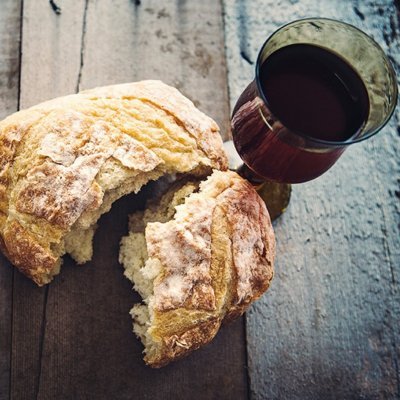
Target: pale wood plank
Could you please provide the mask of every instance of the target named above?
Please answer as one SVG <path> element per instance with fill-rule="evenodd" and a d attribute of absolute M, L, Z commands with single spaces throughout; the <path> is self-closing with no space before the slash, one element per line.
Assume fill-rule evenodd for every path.
<path fill-rule="evenodd" d="M 38 289 L 17 273 L 15 295 L 20 297 L 14 308 L 13 373 L 13 397 L 49 399 L 104 398 L 175 398 L 247 398 L 246 364 L 243 319 L 223 330 L 212 344 L 183 361 L 156 371 L 144 366 L 141 353 L 142 347 L 131 331 L 130 308 L 137 299 L 117 262 L 119 238 L 126 232 L 127 214 L 143 204 L 143 195 L 122 200 L 100 222 L 100 228 L 95 239 L 95 255 L 92 262 L 78 268 L 67 258 L 61 274 L 47 289 Z M 91 1 L 71 2 L 57 1 L 62 13 L 57 16 L 47 3 L 27 2 L 24 11 L 24 36 L 30 38 L 22 44 L 24 50 L 21 99 L 24 106 L 55 96 L 94 86 L 156 77 L 179 87 L 207 112 L 226 128 L 229 122 L 221 8 L 220 3 L 210 0 L 202 2 L 170 1 L 165 2 Z"/>
<path fill-rule="evenodd" d="M 0 119 L 11 113 L 16 111 L 18 107 L 18 97 L 20 54 L 19 37 L 20 39 L 20 9 L 21 5 L 20 1 L 8 0 L 1 0 L 0 3 L 0 111 Z M 11 356 L 11 332 L 12 310 L 12 290 L 13 270 L 9 262 L 2 256 L 0 256 L 0 400 L 9 399 L 10 366 Z"/>
<path fill-rule="evenodd" d="M 76 92 L 77 83 L 80 67 L 80 54 L 85 7 L 85 0 L 57 0 L 56 4 L 61 8 L 61 15 L 55 12 L 48 1 L 24 0 L 23 21 L 23 30 L 21 84 L 21 105 L 22 109 L 52 98 Z"/>
<path fill-rule="evenodd" d="M 336 399 L 340 398 L 391 399 L 400 397 L 399 360 L 400 316 L 399 277 L 400 270 L 399 199 L 399 112 L 397 111 L 391 123 L 374 139 L 348 149 L 336 166 L 324 176 L 315 181 L 293 187 L 292 201 L 287 212 L 275 225 L 278 244 L 277 273 L 269 293 L 251 309 L 247 316 L 247 335 L 252 399 Z M 277 27 L 298 18 L 316 15 L 340 19 L 354 24 L 374 36 L 393 59 L 398 74 L 400 64 L 398 11 L 393 1 L 325 1 L 311 0 L 274 2 L 268 1 L 241 2 L 225 0 L 229 80 L 232 104 L 253 76 L 254 64 L 260 45 Z"/>

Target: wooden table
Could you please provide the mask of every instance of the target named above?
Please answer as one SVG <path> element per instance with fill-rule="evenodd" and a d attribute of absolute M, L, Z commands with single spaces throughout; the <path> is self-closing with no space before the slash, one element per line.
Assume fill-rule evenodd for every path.
<path fill-rule="evenodd" d="M 318 180 L 294 187 L 292 201 L 287 212 L 275 225 L 278 247 L 276 277 L 270 290 L 243 318 L 222 329 L 213 343 L 181 361 L 159 370 L 147 369 L 141 358 L 142 346 L 131 332 L 130 307 L 138 299 L 117 262 L 118 242 L 127 229 L 127 213 L 143 205 L 144 196 L 132 196 L 118 202 L 110 213 L 101 218 L 92 262 L 79 268 L 67 257 L 60 275 L 47 287 L 37 288 L 1 258 L 0 281 L 0 399 L 382 399 L 400 398 L 400 298 L 399 293 L 400 265 L 399 172 L 400 116 L 397 110 L 389 125 L 374 139 L 350 148 L 334 168 Z M 229 107 L 252 78 L 257 51 L 266 37 L 282 24 L 298 18 L 317 15 L 345 20 L 368 32 L 383 46 L 399 74 L 400 64 L 400 6 L 397 0 L 223 0 L 135 0 L 0 0 L 0 112 L 2 117 L 43 100 L 94 86 L 151 78 L 159 78 L 177 87 L 220 124 L 225 139 L 229 135 Z"/>

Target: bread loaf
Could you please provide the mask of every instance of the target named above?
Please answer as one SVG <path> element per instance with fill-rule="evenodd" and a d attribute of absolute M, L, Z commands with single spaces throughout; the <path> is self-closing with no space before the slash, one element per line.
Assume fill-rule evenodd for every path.
<path fill-rule="evenodd" d="M 121 240 L 120 261 L 125 269 L 125 274 L 133 283 L 135 288 L 143 298 L 143 303 L 135 305 L 131 311 L 134 321 L 134 331 L 144 344 L 145 362 L 152 367 L 160 367 L 187 354 L 212 340 L 223 322 L 231 320 L 242 314 L 252 302 L 268 288 L 273 275 L 273 264 L 275 253 L 275 239 L 269 216 L 264 203 L 250 184 L 232 171 L 215 171 L 205 182 L 192 181 L 171 189 L 156 203 L 151 203 L 145 211 L 130 216 L 130 234 Z"/>
<path fill-rule="evenodd" d="M 144 81 L 100 88 L 52 100 L 14 114 L 0 122 L 0 248 L 16 267 L 39 285 L 47 284 L 59 272 L 63 255 L 68 253 L 80 264 L 92 258 L 92 240 L 99 216 L 109 210 L 113 202 L 125 194 L 139 191 L 148 181 L 177 175 L 179 179 L 159 201 L 151 201 L 147 209 L 130 217 L 130 234 L 121 240 L 120 259 L 126 274 L 143 298 L 143 303 L 133 306 L 134 330 L 145 345 L 145 362 L 153 367 L 160 367 L 209 342 L 216 334 L 222 322 L 236 318 L 267 289 L 272 278 L 275 243 L 271 222 L 264 204 L 251 185 L 233 172 L 226 171 L 227 163 L 217 125 L 176 90 L 158 81 Z"/>
<path fill-rule="evenodd" d="M 14 114 L 0 122 L 0 246 L 2 251 L 17 268 L 39 285 L 47 284 L 59 272 L 62 254 L 68 253 L 79 263 L 84 263 L 92 258 L 92 240 L 99 216 L 109 210 L 113 202 L 125 194 L 139 191 L 143 185 L 164 175 L 189 173 L 202 176 L 209 174 L 212 168 L 226 170 L 226 158 L 222 148 L 222 142 L 215 122 L 195 108 L 193 104 L 175 89 L 157 81 L 144 81 L 100 88 L 52 100 Z"/>

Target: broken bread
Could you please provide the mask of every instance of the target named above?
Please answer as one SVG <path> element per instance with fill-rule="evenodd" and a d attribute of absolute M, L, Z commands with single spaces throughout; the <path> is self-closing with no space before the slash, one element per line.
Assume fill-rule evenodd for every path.
<path fill-rule="evenodd" d="M 273 265 L 275 253 L 275 240 L 270 218 L 264 203 L 250 184 L 232 171 L 215 171 L 205 181 L 193 180 L 173 187 L 157 202 L 151 202 L 145 211 L 133 214 L 130 218 L 130 232 L 121 242 L 119 261 L 124 266 L 126 277 L 130 279 L 143 299 L 143 303 L 135 305 L 131 311 L 134 322 L 134 331 L 144 344 L 145 362 L 152 367 L 161 367 L 211 341 L 219 329 L 222 322 L 231 320 L 241 315 L 255 299 L 259 298 L 267 289 L 273 276 Z"/>
<path fill-rule="evenodd" d="M 208 175 L 214 169 L 226 169 L 226 157 L 223 149 L 218 127 L 214 121 L 196 109 L 194 105 L 177 90 L 158 81 L 144 81 L 99 88 L 52 100 L 14 114 L 0 122 L 0 249 L 20 271 L 40 285 L 48 283 L 59 272 L 63 254 L 68 253 L 79 263 L 84 263 L 92 258 L 92 240 L 99 216 L 108 211 L 115 200 L 131 192 L 137 192 L 148 182 L 167 175 L 181 174 Z"/>

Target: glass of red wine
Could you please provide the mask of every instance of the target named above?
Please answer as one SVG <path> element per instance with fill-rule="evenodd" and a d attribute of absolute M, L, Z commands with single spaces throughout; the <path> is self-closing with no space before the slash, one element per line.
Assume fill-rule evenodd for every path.
<path fill-rule="evenodd" d="M 329 170 L 349 145 L 368 139 L 377 133 L 389 121 L 397 102 L 397 80 L 392 66 L 379 45 L 371 38 L 357 28 L 342 22 L 321 18 L 314 18 L 295 21 L 284 26 L 270 36 L 261 48 L 256 65 L 256 77 L 243 92 L 234 108 L 231 121 L 233 143 L 244 164 L 238 171 L 256 185 L 266 181 L 261 189 L 261 193 L 269 208 L 273 218 L 283 212 L 289 200 L 291 187 L 287 184 L 306 182 L 315 178 Z"/>

